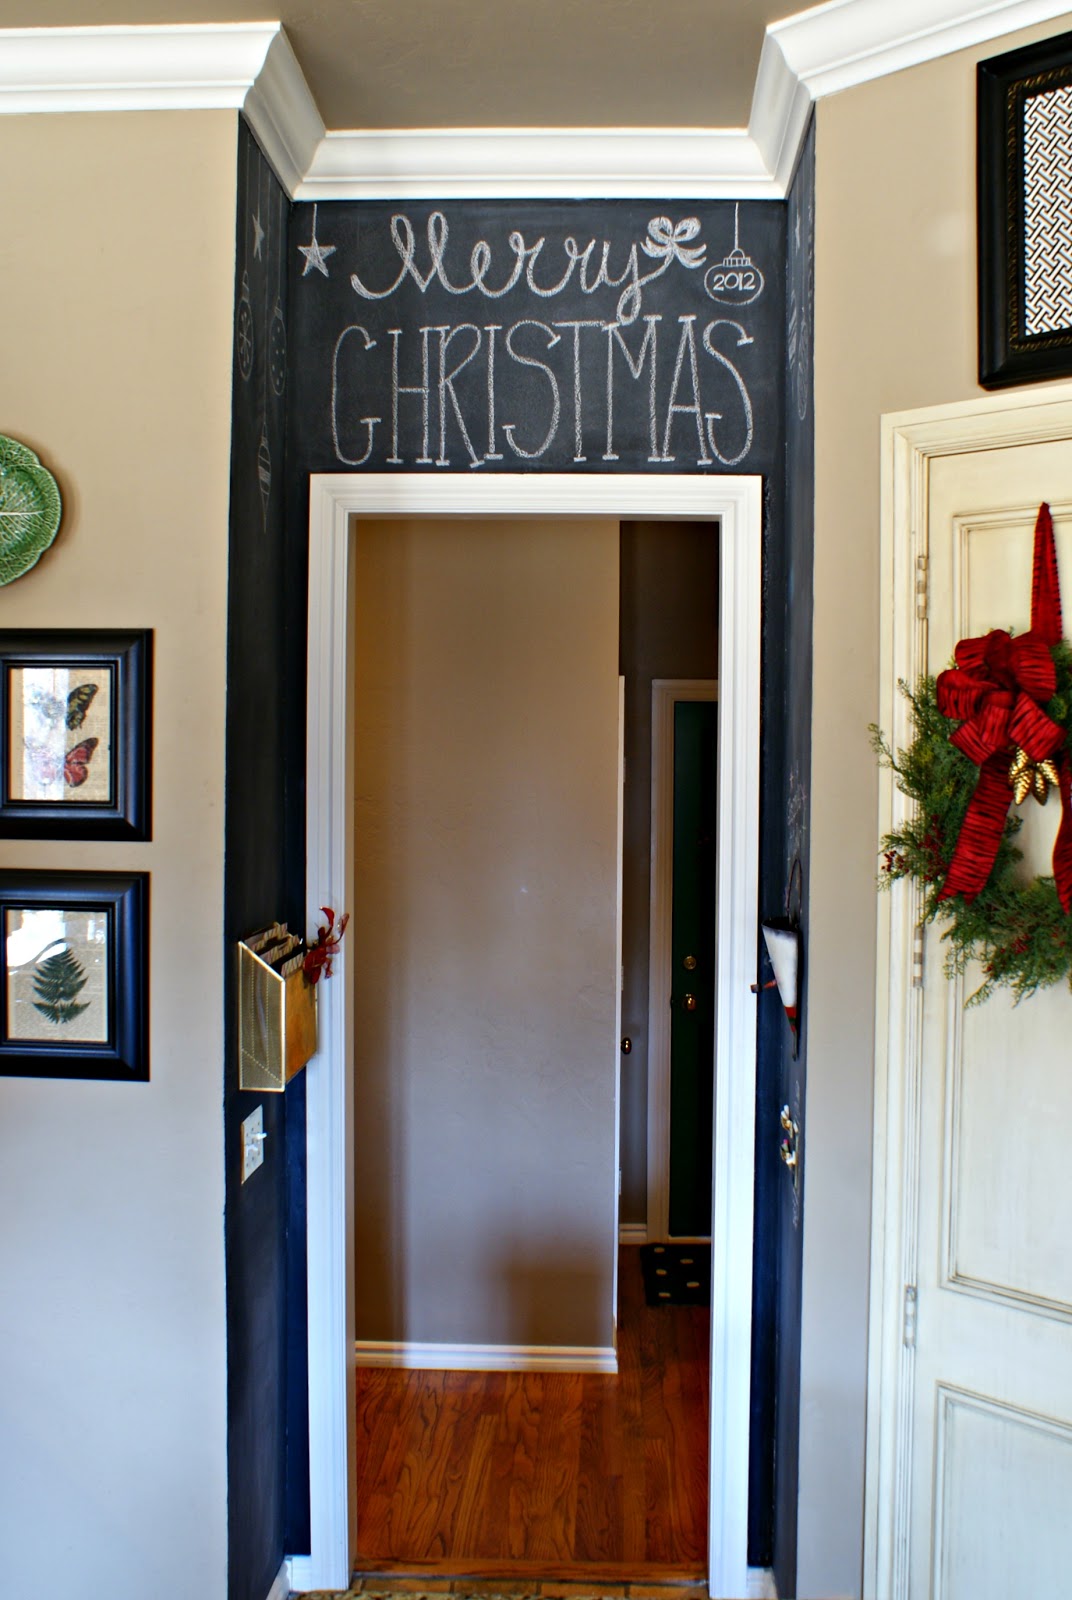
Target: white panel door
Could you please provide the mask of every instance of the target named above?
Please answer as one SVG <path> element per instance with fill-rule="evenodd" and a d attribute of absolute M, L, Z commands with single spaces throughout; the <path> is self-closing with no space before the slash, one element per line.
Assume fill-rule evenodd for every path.
<path fill-rule="evenodd" d="M 942 974 L 943 943 L 936 928 L 927 929 L 923 1007 L 915 1373 L 911 1428 L 908 1564 L 911 1600 L 1009 1600 L 1009 1596 L 1072 1594 L 1068 1540 L 1072 1503 L 1072 1186 L 1069 1182 L 1069 1131 L 1072 1126 L 1072 996 L 1066 987 L 1044 991 L 1015 1008 L 1002 992 L 980 1006 L 964 1008 L 982 974 L 951 983 Z M 1067 629 L 1072 618 L 1072 447 L 1062 442 L 984 450 L 932 460 L 928 504 L 930 579 L 928 659 L 932 674 L 949 665 L 956 640 L 1000 627 L 1023 631 L 1029 626 L 1034 522 L 1041 499 L 1053 508 Z M 1024 809 L 1025 873 L 1047 872 L 1061 804 L 1055 791 L 1043 809 L 1029 798 Z"/>

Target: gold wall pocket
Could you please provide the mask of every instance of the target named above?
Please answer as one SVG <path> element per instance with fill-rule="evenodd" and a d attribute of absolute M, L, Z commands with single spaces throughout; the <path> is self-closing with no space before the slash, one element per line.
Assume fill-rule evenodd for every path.
<path fill-rule="evenodd" d="M 283 1092 L 291 1078 L 305 1066 L 317 1049 L 316 990 L 304 974 L 305 942 L 297 935 L 289 933 L 284 923 L 276 923 L 240 941 L 237 948 L 239 1088 L 261 1092 Z"/>

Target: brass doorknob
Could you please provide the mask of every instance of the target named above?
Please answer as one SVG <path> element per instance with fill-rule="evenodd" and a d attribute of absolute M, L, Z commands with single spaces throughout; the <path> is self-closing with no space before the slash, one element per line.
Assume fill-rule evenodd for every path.
<path fill-rule="evenodd" d="M 624 1055 L 629 1055 L 632 1050 L 632 1041 L 630 1037 L 623 1037 L 621 1041 L 621 1053 Z"/>
<path fill-rule="evenodd" d="M 686 993 L 683 998 L 683 1006 L 685 1010 L 691 1012 L 697 1010 L 697 1000 L 695 995 L 691 993 Z"/>
<path fill-rule="evenodd" d="M 686 970 L 691 971 L 695 970 L 697 965 L 697 958 L 692 954 L 684 956 L 683 965 Z"/>

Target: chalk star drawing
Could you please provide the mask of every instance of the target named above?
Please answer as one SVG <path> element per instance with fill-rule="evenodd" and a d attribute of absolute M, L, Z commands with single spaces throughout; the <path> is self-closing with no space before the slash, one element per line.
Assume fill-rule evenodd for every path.
<path fill-rule="evenodd" d="M 259 209 L 252 217 L 254 232 L 254 245 L 253 254 L 256 259 L 261 256 L 262 245 L 265 237 L 265 231 L 260 220 L 260 214 Z"/>
<path fill-rule="evenodd" d="M 332 245 L 322 245 L 317 239 L 316 233 L 317 217 L 317 206 L 314 202 L 311 240 L 309 246 L 298 246 L 299 251 L 305 258 L 305 264 L 302 275 L 304 278 L 314 268 L 327 278 L 329 275 L 326 263 L 328 257 L 336 251 L 336 247 Z"/>

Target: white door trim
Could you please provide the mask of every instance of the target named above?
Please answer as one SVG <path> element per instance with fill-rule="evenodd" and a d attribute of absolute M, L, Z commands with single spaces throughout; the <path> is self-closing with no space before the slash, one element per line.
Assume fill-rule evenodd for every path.
<path fill-rule="evenodd" d="M 673 839 L 673 705 L 679 701 L 718 701 L 718 682 L 708 679 L 655 679 L 652 683 L 651 732 L 650 891 L 647 1076 L 648 1088 L 647 1147 L 647 1239 L 661 1241 L 668 1237 L 670 1154 L 670 1025 Z"/>
<path fill-rule="evenodd" d="M 875 1094 L 864 1570 L 864 1600 L 908 1600 L 910 1453 L 914 1364 L 904 1341 L 905 1286 L 916 1282 L 916 1192 L 920 1143 L 919 1097 L 922 1066 L 922 991 L 911 986 L 912 939 L 919 912 L 919 892 L 906 879 L 878 898 Z M 911 742 L 906 703 L 896 687 L 900 679 L 913 684 L 926 666 L 926 623 L 916 618 L 916 558 L 926 556 L 929 463 L 937 456 L 1072 437 L 1072 384 L 1043 389 L 882 417 L 881 447 L 881 649 L 879 723 L 896 749 Z M 898 828 L 910 807 L 886 769 L 880 772 L 879 836 Z"/>
<path fill-rule="evenodd" d="M 307 894 L 309 908 L 347 903 L 352 879 L 352 746 L 350 636 L 353 519 L 357 516 L 599 516 L 720 521 L 720 676 L 716 1059 L 734 1066 L 715 1077 L 709 1541 L 710 1592 L 716 1598 L 746 1593 L 751 1326 L 756 1010 L 749 986 L 755 977 L 758 857 L 762 480 L 758 477 L 682 475 L 446 475 L 335 474 L 310 477 L 307 789 Z M 355 1534 L 353 1495 L 353 1073 L 349 954 L 344 941 L 334 979 L 320 986 L 320 1046 L 307 1070 L 309 1391 L 312 1553 L 302 1564 L 302 1578 L 313 1588 L 346 1588 Z"/>

